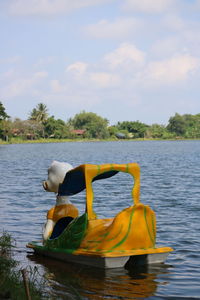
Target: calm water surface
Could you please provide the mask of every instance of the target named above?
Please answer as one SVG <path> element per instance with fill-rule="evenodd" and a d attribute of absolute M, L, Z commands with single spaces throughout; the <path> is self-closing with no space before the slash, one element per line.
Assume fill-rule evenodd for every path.
<path fill-rule="evenodd" d="M 38 267 L 41 274 L 50 281 L 48 288 L 52 293 L 51 299 L 192 299 L 200 299 L 200 195 L 199 191 L 200 167 L 200 141 L 156 141 L 124 142 L 113 142 L 42 144 L 0 145 L 0 212 L 1 228 L 11 233 L 17 241 L 16 257 L 20 261 L 22 266 L 32 265 Z M 63 263 L 35 256 L 25 248 L 26 243 L 32 240 L 41 239 L 42 227 L 45 221 L 47 211 L 55 202 L 55 196 L 51 193 L 44 192 L 41 183 L 46 178 L 48 165 L 54 160 L 69 162 L 74 166 L 84 163 L 92 163 L 96 164 L 138 162 L 141 168 L 141 201 L 149 205 L 156 212 L 157 220 L 157 246 L 172 246 L 175 251 L 169 256 L 165 264 L 159 266 L 139 269 L 131 271 L 120 269 L 104 271 L 82 266 Z M 112 217 L 123 208 L 131 205 L 130 193 L 132 180 L 127 174 L 118 174 L 106 181 L 95 182 L 94 188 L 95 194 L 95 209 L 100 217 Z M 72 197 L 72 202 L 79 207 L 80 212 L 84 212 L 84 193 Z"/>

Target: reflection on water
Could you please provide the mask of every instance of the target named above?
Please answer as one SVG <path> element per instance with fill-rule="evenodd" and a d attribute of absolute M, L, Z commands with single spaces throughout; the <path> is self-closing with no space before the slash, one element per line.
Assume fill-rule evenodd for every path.
<path fill-rule="evenodd" d="M 158 275 L 164 274 L 168 274 L 168 268 L 166 264 L 145 267 L 138 267 L 133 270 L 125 270 L 124 268 L 103 270 L 75 264 L 65 263 L 36 255 L 28 255 L 28 258 L 35 263 L 43 266 L 45 276 L 49 281 L 52 288 L 52 297 L 56 291 L 57 296 L 65 295 L 69 296 L 69 294 L 74 296 L 74 299 L 89 299 L 93 300 L 108 299 L 128 299 L 146 298 L 154 295 L 156 291 L 158 283 Z"/>

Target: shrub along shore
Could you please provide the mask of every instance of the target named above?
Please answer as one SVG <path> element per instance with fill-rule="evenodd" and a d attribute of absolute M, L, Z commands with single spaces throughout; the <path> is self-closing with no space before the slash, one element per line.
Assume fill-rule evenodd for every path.
<path fill-rule="evenodd" d="M 21 269 L 19 264 L 13 257 L 13 252 L 16 246 L 13 238 L 7 232 L 3 232 L 0 237 L 0 295 L 0 299 L 13 299 L 18 300 L 33 299 L 37 300 L 44 299 L 49 299 L 45 288 L 46 282 L 39 274 L 37 268 L 33 268 L 27 267 L 27 269 Z"/>

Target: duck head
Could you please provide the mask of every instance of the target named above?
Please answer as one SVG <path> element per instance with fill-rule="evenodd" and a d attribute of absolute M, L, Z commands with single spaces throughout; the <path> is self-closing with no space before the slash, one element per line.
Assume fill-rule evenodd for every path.
<path fill-rule="evenodd" d="M 63 181 L 67 172 L 74 168 L 70 164 L 63 162 L 55 161 L 54 160 L 48 169 L 48 179 L 45 181 L 43 181 L 43 187 L 46 191 L 58 193 L 59 186 Z"/>

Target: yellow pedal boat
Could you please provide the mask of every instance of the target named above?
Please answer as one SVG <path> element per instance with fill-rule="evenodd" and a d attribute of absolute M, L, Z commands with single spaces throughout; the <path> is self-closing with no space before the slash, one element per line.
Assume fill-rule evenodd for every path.
<path fill-rule="evenodd" d="M 162 263 L 173 249 L 169 247 L 156 248 L 156 219 L 154 211 L 148 206 L 140 203 L 140 166 L 136 163 L 131 163 L 127 164 L 104 164 L 100 165 L 88 164 L 81 165 L 67 172 L 63 182 L 59 187 L 58 195 L 63 196 L 67 196 L 76 194 L 86 189 L 86 208 L 84 214 L 74 218 L 70 217 L 65 227 L 59 220 L 55 228 L 59 234 L 54 233 L 44 242 L 32 242 L 27 245 L 28 248 L 32 248 L 36 253 L 65 261 L 68 261 L 103 268 L 132 267 L 138 264 L 145 264 Z M 113 176 L 119 172 L 124 172 L 132 175 L 134 182 L 132 192 L 133 205 L 122 210 L 114 218 L 104 219 L 98 219 L 96 214 L 93 209 L 93 203 L 94 195 L 92 186 L 92 182 L 96 180 L 105 179 Z"/>

